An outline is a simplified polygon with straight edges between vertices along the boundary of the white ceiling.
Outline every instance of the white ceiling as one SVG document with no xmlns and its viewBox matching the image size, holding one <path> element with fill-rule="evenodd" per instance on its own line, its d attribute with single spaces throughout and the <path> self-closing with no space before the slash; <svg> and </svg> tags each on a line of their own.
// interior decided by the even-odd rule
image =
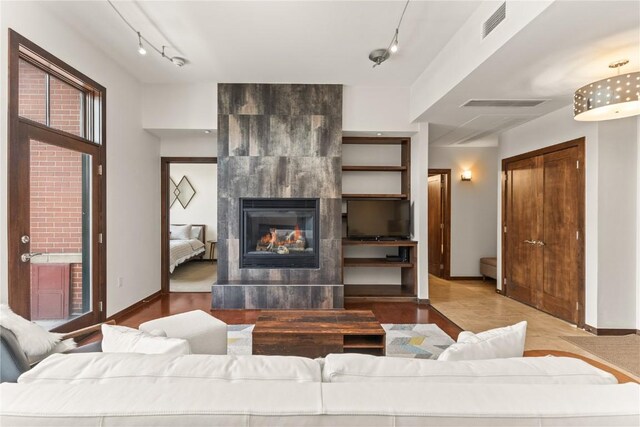
<svg viewBox="0 0 640 427">
<path fill-rule="evenodd" d="M 640 70 L 640 1 L 556 1 L 536 19 L 507 42 L 504 46 L 464 79 L 451 91 L 430 108 L 420 119 L 430 122 L 430 143 L 437 145 L 468 144 L 499 131 L 503 131 L 572 103 L 574 90 L 586 84 L 614 74 L 607 65 L 624 57 L 631 61 L 625 68 L 627 72 Z M 538 106 L 529 108 L 475 107 L 459 107 L 470 99 L 542 99 L 546 101 Z"/>
<path fill-rule="evenodd" d="M 134 1 L 115 1 L 115 5 L 128 20 L 156 45 L 171 45 L 170 54 L 187 57 L 189 64 L 180 69 L 155 54 L 140 56 L 137 52 L 137 37 L 120 19 L 106 1 L 57 1 L 48 3 L 51 10 L 141 81 L 149 83 L 212 82 L 246 82 L 335 83 L 364 86 L 409 86 L 478 6 L 478 1 L 411 1 L 400 30 L 400 51 L 383 66 L 373 69 L 368 57 L 370 50 L 388 46 L 405 1 L 357 1 Z"/>
</svg>

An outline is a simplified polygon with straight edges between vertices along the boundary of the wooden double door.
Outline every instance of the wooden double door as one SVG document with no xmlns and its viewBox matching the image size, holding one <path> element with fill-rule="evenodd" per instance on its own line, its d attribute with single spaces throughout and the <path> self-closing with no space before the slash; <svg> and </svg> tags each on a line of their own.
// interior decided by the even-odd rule
<svg viewBox="0 0 640 427">
<path fill-rule="evenodd" d="M 584 138 L 505 160 L 503 164 L 504 176 L 503 209 L 503 275 L 506 295 L 565 320 L 583 326 L 584 319 Z"/>
</svg>

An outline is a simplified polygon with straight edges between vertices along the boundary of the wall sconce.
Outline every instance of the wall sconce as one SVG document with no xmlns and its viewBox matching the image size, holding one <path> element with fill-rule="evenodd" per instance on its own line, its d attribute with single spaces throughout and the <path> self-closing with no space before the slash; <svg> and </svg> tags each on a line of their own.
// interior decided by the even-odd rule
<svg viewBox="0 0 640 427">
<path fill-rule="evenodd" d="M 461 180 L 464 181 L 471 181 L 472 179 L 472 174 L 471 170 L 466 170 L 462 172 L 461 176 Z"/>
</svg>

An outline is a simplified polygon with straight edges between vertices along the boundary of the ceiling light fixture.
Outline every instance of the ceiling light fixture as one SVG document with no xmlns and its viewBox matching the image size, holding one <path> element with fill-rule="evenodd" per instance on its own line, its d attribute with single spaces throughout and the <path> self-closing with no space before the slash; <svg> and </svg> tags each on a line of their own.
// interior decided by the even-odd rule
<svg viewBox="0 0 640 427">
<path fill-rule="evenodd" d="M 141 55 L 146 55 L 147 52 L 142 43 L 142 39 L 140 34 L 138 31 L 138 42 L 139 40 L 138 49 L 138 53 Z"/>
<path fill-rule="evenodd" d="M 158 53 L 161 57 L 166 59 L 170 62 L 179 67 L 182 67 L 189 62 L 183 57 L 177 56 L 172 56 L 166 55 L 165 50 L 167 46 L 162 46 L 160 50 L 154 45 L 137 30 L 120 12 L 114 5 L 111 0 L 106 0 L 109 4 L 114 10 L 122 20 L 133 32 L 137 34 L 138 40 L 138 53 L 141 55 L 146 55 L 147 51 L 143 44 L 143 40 L 146 44 L 146 45 Z"/>
<path fill-rule="evenodd" d="M 407 0 L 404 7 L 390 44 L 386 49 L 376 49 L 370 52 L 369 59 L 374 63 L 373 68 L 381 64 L 389 58 L 392 54 L 397 52 L 399 47 L 399 30 L 404 16 L 410 0 Z"/>
<path fill-rule="evenodd" d="M 626 58 L 612 63 L 608 67 L 617 70 L 616 76 L 599 80 L 584 86 L 577 90 L 574 95 L 574 119 L 578 121 L 603 121 L 640 115 L 640 71 L 621 75 L 619 69 L 630 62 Z"/>
</svg>

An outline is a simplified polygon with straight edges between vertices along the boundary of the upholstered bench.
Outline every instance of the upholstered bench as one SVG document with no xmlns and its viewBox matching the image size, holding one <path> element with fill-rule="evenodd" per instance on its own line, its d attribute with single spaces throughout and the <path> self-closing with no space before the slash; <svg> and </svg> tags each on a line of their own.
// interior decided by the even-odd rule
<svg viewBox="0 0 640 427">
<path fill-rule="evenodd" d="M 487 277 L 489 277 L 497 280 L 497 258 L 493 257 L 485 257 L 480 259 L 480 271 L 484 280 Z"/>
<path fill-rule="evenodd" d="M 192 354 L 204 354 L 223 355 L 227 354 L 227 325 L 222 321 L 201 310 L 195 310 L 188 312 L 182 313 L 149 321 L 140 325 L 139 329 L 148 333 L 155 331 L 163 331 L 167 337 L 174 338 L 182 338 L 188 340 Z"/>
</svg>

